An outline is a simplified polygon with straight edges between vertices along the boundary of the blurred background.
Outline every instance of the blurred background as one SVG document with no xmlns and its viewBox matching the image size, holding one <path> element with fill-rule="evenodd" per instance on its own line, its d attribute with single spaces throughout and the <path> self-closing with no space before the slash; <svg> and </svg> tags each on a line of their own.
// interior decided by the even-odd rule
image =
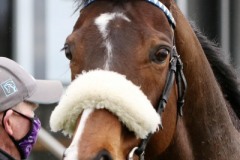
<svg viewBox="0 0 240 160">
<path fill-rule="evenodd" d="M 64 45 L 66 37 L 71 33 L 75 22 L 78 16 L 78 12 L 74 13 L 76 6 L 73 0 L 0 0 L 0 56 L 8 57 L 16 61 L 35 77 L 39 79 L 56 79 L 61 80 L 65 87 L 70 83 L 70 75 L 69 62 L 65 57 L 65 53 L 60 51 Z M 30 160 L 55 160 L 60 159 L 58 154 L 63 151 L 63 147 L 69 145 L 70 139 L 65 137 L 60 133 L 54 133 L 50 131 L 49 122 L 50 115 L 56 104 L 51 105 L 45 105 L 38 108 L 36 112 L 42 123 L 43 128 L 51 135 L 59 141 L 60 145 L 53 140 L 48 135 L 44 134 L 46 132 L 41 132 L 41 137 L 39 137 L 37 142 L 31 155 Z M 53 148 L 49 150 L 49 142 Z M 43 143 L 44 140 L 48 142 Z"/>
<path fill-rule="evenodd" d="M 70 71 L 68 61 L 65 57 L 64 52 L 60 51 L 63 47 L 66 37 L 71 33 L 73 26 L 79 15 L 79 12 L 73 13 L 76 8 L 74 0 L 0 0 L 0 56 L 4 56 L 13 59 L 23 66 L 25 69 L 39 79 L 60 79 L 66 87 L 70 82 Z M 222 47 L 226 55 L 228 55 L 232 64 L 236 67 L 239 74 L 240 60 L 240 32 L 240 0 L 176 0 L 185 16 L 191 21 L 195 23 L 206 36 Z M 49 125 L 49 118 L 52 111 L 56 104 L 37 108 L 37 114 L 41 119 L 43 127 L 47 132 L 41 135 L 46 136 L 51 135 L 58 140 L 59 144 L 50 138 L 46 140 L 52 144 L 55 149 L 60 148 L 56 151 L 47 145 L 40 138 L 31 155 L 30 160 L 55 160 L 60 159 L 57 152 L 62 152 L 65 146 L 69 145 L 69 139 L 65 137 L 60 133 L 51 133 Z"/>
</svg>

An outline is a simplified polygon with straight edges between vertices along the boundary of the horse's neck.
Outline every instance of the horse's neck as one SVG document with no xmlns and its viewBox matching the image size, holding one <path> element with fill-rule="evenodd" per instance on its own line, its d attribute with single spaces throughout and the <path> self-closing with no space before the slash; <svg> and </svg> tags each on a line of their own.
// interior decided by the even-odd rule
<svg viewBox="0 0 240 160">
<path fill-rule="evenodd" d="M 177 47 L 179 53 L 184 63 L 184 72 L 188 82 L 188 87 L 184 112 L 184 117 L 178 123 L 174 145 L 172 147 L 181 147 L 180 152 L 187 152 L 185 153 L 176 153 L 184 159 L 192 159 L 183 156 L 189 156 L 193 159 L 229 159 L 234 160 L 240 158 L 240 139 L 238 134 L 233 126 L 227 110 L 225 100 L 212 71 L 211 67 L 206 58 L 198 40 L 189 24 L 180 11 L 177 6 L 173 6 L 173 14 L 177 21 L 177 26 L 175 34 Z"/>
</svg>

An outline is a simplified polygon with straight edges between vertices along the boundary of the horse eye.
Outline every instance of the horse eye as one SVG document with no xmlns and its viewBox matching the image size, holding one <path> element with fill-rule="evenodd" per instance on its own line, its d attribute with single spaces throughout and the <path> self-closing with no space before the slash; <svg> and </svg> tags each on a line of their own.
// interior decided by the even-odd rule
<svg viewBox="0 0 240 160">
<path fill-rule="evenodd" d="M 169 54 L 169 50 L 164 48 L 159 49 L 157 52 L 156 51 L 153 55 L 152 53 L 151 60 L 156 63 L 160 63 L 164 62 L 167 58 Z"/>
<path fill-rule="evenodd" d="M 70 50 L 70 48 L 68 44 L 65 44 L 63 49 L 61 49 L 65 51 L 65 56 L 68 58 L 66 59 L 72 60 L 72 54 Z"/>
</svg>

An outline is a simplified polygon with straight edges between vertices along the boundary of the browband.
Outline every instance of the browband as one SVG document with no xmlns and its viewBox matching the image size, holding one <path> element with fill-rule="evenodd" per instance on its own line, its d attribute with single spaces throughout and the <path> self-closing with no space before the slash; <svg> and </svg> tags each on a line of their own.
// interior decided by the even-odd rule
<svg viewBox="0 0 240 160">
<path fill-rule="evenodd" d="M 154 5 L 163 11 L 167 18 L 170 24 L 172 25 L 173 29 L 176 27 L 176 23 L 174 18 L 168 8 L 162 3 L 158 0 L 145 0 L 145 1 L 150 3 Z M 83 9 L 84 8 L 89 5 L 93 2 L 97 0 L 86 0 L 84 4 L 84 5 Z"/>
</svg>

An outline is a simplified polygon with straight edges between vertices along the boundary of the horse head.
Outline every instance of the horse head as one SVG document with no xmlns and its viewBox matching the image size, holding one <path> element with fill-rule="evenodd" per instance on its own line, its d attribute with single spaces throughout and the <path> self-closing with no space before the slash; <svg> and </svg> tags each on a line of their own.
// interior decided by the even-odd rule
<svg viewBox="0 0 240 160">
<path fill-rule="evenodd" d="M 151 109 L 158 109 L 159 101 L 163 98 L 164 104 L 166 96 L 162 95 L 169 82 L 166 82 L 169 76 L 169 71 L 171 67 L 171 62 L 176 61 L 177 56 L 172 54 L 176 52 L 174 46 L 174 32 L 175 22 L 168 8 L 171 4 L 164 0 L 164 4 L 158 1 L 97 1 L 87 1 L 82 4 L 84 6 L 71 34 L 67 39 L 64 47 L 66 56 L 70 61 L 70 65 L 73 82 L 82 81 L 82 85 L 87 87 L 85 91 L 76 85 L 72 87 L 82 91 L 75 94 L 71 100 L 69 98 L 74 91 L 69 92 L 66 96 L 66 101 L 73 101 L 83 94 L 83 90 L 87 94 L 85 98 L 88 98 L 81 109 L 71 110 L 79 115 L 78 121 L 76 117 L 71 120 L 78 122 L 70 125 L 66 123 L 64 127 L 73 127 L 75 131 L 73 141 L 66 153 L 66 159 L 69 159 L 69 152 L 75 149 L 76 156 L 75 159 L 89 159 L 111 157 L 110 159 L 126 159 L 128 154 L 134 149 L 132 148 L 139 146 L 141 139 L 146 139 L 149 133 L 154 133 L 161 124 L 164 128 L 152 136 L 149 144 L 155 141 L 162 142 L 147 146 L 145 155 L 149 156 L 157 150 L 158 152 L 153 155 L 159 154 L 165 150 L 171 142 L 175 129 L 177 117 L 177 90 L 174 78 L 171 78 L 171 83 L 166 98 L 170 99 L 165 109 L 165 103 L 162 108 L 166 110 L 161 114 L 162 125 L 160 119 L 156 122 L 150 120 L 156 112 L 155 110 L 151 111 Z M 154 124 L 156 126 L 150 130 L 142 131 L 145 129 L 133 129 L 131 123 L 136 123 L 143 127 L 145 121 L 149 121 L 148 127 Z M 92 80 L 82 80 L 93 74 Z M 90 98 L 91 93 L 95 93 L 95 100 Z M 73 105 L 79 104 L 85 100 L 82 99 Z M 64 113 L 71 113 L 69 111 L 61 109 Z M 56 130 L 66 129 L 61 126 Z M 67 107 L 72 105 L 63 102 Z M 117 77 L 125 77 L 119 81 Z M 124 83 L 132 85 L 124 87 Z M 56 122 L 57 120 L 52 118 L 51 122 Z M 137 96 L 131 96 L 135 91 Z M 109 104 L 116 107 L 106 107 Z M 131 117 L 126 120 L 121 117 Z M 106 84 L 108 84 L 107 88 L 102 87 Z M 128 115 L 120 114 L 121 113 L 129 113 Z M 120 98 L 114 101 L 114 97 Z M 131 101 L 141 103 L 132 103 Z M 95 101 L 94 103 L 88 101 Z M 172 67 L 174 73 L 174 67 Z"/>
</svg>

